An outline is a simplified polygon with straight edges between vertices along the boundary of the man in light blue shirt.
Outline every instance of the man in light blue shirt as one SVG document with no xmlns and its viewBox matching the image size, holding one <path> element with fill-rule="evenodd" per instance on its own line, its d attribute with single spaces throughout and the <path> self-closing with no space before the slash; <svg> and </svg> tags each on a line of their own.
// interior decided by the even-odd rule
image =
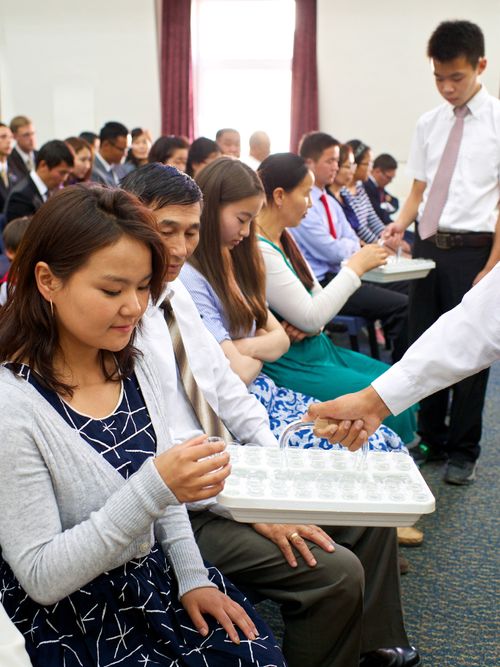
<svg viewBox="0 0 500 667">
<path fill-rule="evenodd" d="M 324 285 L 331 281 L 339 271 L 342 260 L 347 259 L 361 248 L 359 239 L 347 220 L 338 202 L 326 189 L 334 180 L 338 170 L 339 150 L 339 142 L 328 134 L 321 132 L 311 132 L 302 139 L 300 153 L 313 173 L 315 181 L 311 196 L 313 204 L 300 225 L 290 230 L 320 283 Z M 339 314 L 345 315 L 360 316 L 370 321 L 381 320 L 386 336 L 391 343 L 393 361 L 398 361 L 407 349 L 407 317 L 408 299 L 407 295 L 387 288 L 365 283 L 349 298 Z"/>
</svg>

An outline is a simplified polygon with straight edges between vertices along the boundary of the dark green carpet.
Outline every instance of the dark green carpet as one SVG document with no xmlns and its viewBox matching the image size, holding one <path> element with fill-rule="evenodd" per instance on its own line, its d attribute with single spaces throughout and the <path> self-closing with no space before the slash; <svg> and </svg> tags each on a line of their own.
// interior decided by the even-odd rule
<svg viewBox="0 0 500 667">
<path fill-rule="evenodd" d="M 498 479 L 500 468 L 498 460 L 500 435 L 500 364 L 496 364 L 491 370 L 485 413 L 481 455 L 475 483 L 468 487 L 449 486 L 441 481 L 441 466 L 434 464 L 426 465 L 422 471 L 436 498 L 437 511 L 420 522 L 420 526 L 425 532 L 425 542 L 421 548 L 403 550 L 411 564 L 411 571 L 402 578 L 403 597 L 408 634 L 421 653 L 426 667 L 498 667 L 500 663 L 500 625 L 499 612 L 500 586 L 500 541 L 498 525 L 500 498 Z"/>
<path fill-rule="evenodd" d="M 454 487 L 441 482 L 441 466 L 432 464 L 424 467 L 423 473 L 436 498 L 436 512 L 422 520 L 419 525 L 426 533 L 423 547 L 402 550 L 410 562 L 410 572 L 402 578 L 402 591 L 407 630 L 411 642 L 418 647 L 425 667 L 500 667 L 500 621 L 499 617 L 500 543 L 498 524 L 500 501 L 498 478 L 500 467 L 498 460 L 500 452 L 500 362 L 491 369 L 484 419 L 482 451 L 475 484 L 468 487 Z M 281 638 L 283 629 L 278 607 L 267 601 L 257 607 L 277 635 Z"/>
</svg>

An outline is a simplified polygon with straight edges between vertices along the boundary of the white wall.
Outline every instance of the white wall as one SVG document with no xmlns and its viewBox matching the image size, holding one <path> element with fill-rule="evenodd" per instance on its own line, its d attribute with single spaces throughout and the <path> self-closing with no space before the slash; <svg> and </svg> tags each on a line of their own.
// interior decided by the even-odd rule
<svg viewBox="0 0 500 667">
<path fill-rule="evenodd" d="M 360 0 L 351 4 L 338 0 L 318 0 L 318 49 L 320 128 L 343 141 L 359 138 L 373 147 L 375 154 L 388 151 L 401 162 L 406 161 L 412 134 L 418 115 L 442 102 L 435 88 L 429 63 L 425 55 L 428 38 L 440 21 L 453 19 L 466 19 L 479 24 L 485 35 L 488 66 L 482 80 L 491 94 L 497 95 L 500 87 L 500 0 L 421 0 L 417 3 L 406 0 Z M 405 195 L 409 186 L 403 163 L 396 181 L 391 187 L 395 194 Z"/>
<path fill-rule="evenodd" d="M 98 131 L 107 120 L 118 120 L 130 127 L 145 126 L 156 136 L 160 130 L 160 109 L 155 4 L 153 0 L 82 0 L 75 2 L 64 0 L 0 0 L 0 118 L 6 123 L 16 114 L 29 115 L 37 125 L 39 144 L 49 139 L 60 138 L 86 130 Z"/>
</svg>

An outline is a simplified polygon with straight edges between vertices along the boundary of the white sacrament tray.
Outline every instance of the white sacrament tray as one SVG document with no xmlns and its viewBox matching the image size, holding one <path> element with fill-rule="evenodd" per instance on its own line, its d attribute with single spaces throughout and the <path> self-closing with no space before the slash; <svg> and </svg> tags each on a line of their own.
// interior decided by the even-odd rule
<svg viewBox="0 0 500 667">
<path fill-rule="evenodd" d="M 427 259 L 409 259 L 401 258 L 399 259 L 394 256 L 390 256 L 386 264 L 370 271 L 366 272 L 362 277 L 362 281 L 374 282 L 379 283 L 418 279 L 426 277 L 431 269 L 435 269 L 435 261 Z"/>
<path fill-rule="evenodd" d="M 229 445 L 228 450 L 231 456 L 232 471 L 218 500 L 236 521 L 275 523 L 311 523 L 322 525 L 412 526 L 422 514 L 431 513 L 435 508 L 435 500 L 412 458 L 404 453 L 379 452 L 353 453 L 346 450 L 297 449 L 293 448 L 273 449 L 253 446 Z"/>
</svg>

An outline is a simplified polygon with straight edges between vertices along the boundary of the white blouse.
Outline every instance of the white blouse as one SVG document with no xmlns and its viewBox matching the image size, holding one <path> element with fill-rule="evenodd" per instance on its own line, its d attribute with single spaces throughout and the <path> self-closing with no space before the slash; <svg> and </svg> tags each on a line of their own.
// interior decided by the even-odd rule
<svg viewBox="0 0 500 667">
<path fill-rule="evenodd" d="M 341 309 L 347 300 L 361 285 L 360 279 L 354 271 L 347 267 L 343 267 L 334 279 L 324 289 L 315 278 L 314 283 L 310 294 L 304 286 L 293 269 L 289 261 L 279 247 L 259 236 L 259 245 L 263 255 L 266 271 L 266 296 L 270 309 L 292 325 L 307 333 L 318 333 Z"/>
</svg>

